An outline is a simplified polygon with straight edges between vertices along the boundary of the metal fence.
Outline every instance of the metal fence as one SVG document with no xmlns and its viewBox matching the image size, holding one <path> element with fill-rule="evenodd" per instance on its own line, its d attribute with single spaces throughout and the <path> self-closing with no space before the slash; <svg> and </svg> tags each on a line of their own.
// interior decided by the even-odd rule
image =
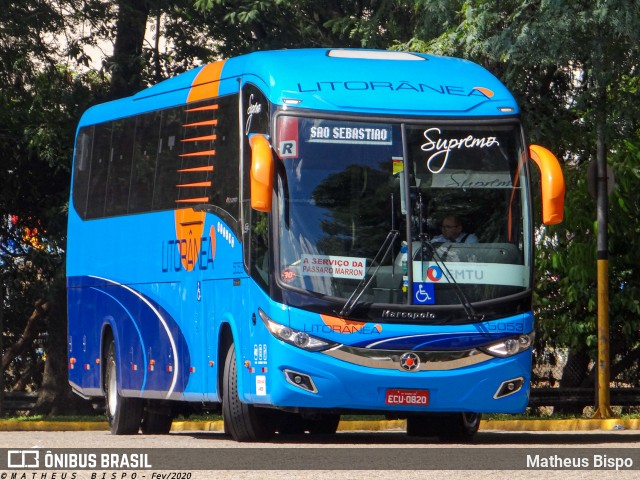
<svg viewBox="0 0 640 480">
<path fill-rule="evenodd" d="M 534 362 L 532 375 L 531 392 L 529 406 L 533 413 L 545 413 L 542 407 L 549 407 L 566 412 L 578 413 L 582 410 L 586 413 L 593 411 L 597 406 L 597 384 L 596 363 L 588 358 L 571 358 L 569 348 L 545 348 L 544 350 L 534 352 Z M 640 389 L 638 385 L 640 378 L 640 368 L 636 362 L 614 377 L 610 383 L 611 407 L 617 407 L 617 413 L 635 413 L 640 412 Z M 546 413 L 554 411 L 549 409 Z"/>
</svg>

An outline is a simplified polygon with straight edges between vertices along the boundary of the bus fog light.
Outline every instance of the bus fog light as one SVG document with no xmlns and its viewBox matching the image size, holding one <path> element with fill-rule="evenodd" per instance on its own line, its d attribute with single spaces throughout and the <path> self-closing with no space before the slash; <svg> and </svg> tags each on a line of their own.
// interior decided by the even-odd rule
<svg viewBox="0 0 640 480">
<path fill-rule="evenodd" d="M 513 394 L 521 390 L 524 384 L 524 377 L 519 377 L 514 379 L 508 380 L 502 383 L 494 395 L 494 399 L 505 397 Z"/>
<path fill-rule="evenodd" d="M 297 387 L 309 392 L 313 393 L 317 393 L 317 389 L 311 377 L 307 375 L 302 373 L 289 370 L 284 370 L 285 377 L 287 382 Z"/>
</svg>

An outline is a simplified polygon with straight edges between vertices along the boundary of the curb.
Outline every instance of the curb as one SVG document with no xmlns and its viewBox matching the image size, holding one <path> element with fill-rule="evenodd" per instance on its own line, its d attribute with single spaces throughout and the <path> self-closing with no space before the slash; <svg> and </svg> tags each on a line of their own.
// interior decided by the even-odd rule
<svg viewBox="0 0 640 480">
<path fill-rule="evenodd" d="M 538 419 L 530 420 L 481 420 L 480 431 L 541 432 L 558 432 L 636 430 L 640 430 L 640 419 L 627 419 L 614 418 L 610 419 L 581 419 L 547 420 Z M 64 421 L 34 421 L 0 420 L 0 431 L 108 431 L 109 427 L 106 421 L 86 422 Z M 406 426 L 406 420 L 358 421 L 347 420 L 339 423 L 338 431 L 385 431 L 404 430 Z M 175 432 L 197 431 L 224 432 L 223 420 L 213 421 L 175 421 L 170 431 Z"/>
<path fill-rule="evenodd" d="M 515 431 L 560 432 L 585 431 L 604 430 L 602 431 L 623 430 L 640 430 L 640 419 L 629 419 L 612 418 L 608 419 L 579 419 L 545 420 L 538 419 L 530 420 L 482 420 L 480 428 L 482 430 Z"/>
<path fill-rule="evenodd" d="M 42 421 L 0 420 L 0 431 L 92 431 L 109 430 L 108 422 L 104 421 L 89 422 L 69 421 Z"/>
</svg>

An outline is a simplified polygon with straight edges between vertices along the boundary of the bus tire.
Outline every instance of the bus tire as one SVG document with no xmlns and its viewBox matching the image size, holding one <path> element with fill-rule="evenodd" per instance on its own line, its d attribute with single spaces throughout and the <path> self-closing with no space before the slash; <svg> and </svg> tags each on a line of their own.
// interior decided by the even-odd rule
<svg viewBox="0 0 640 480">
<path fill-rule="evenodd" d="M 243 403 L 238 396 L 237 369 L 237 364 L 235 356 L 235 347 L 232 342 L 227 352 L 223 376 L 222 412 L 225 432 L 238 442 L 250 442 L 263 441 L 272 437 L 275 432 L 275 423 L 270 410 Z"/>
<path fill-rule="evenodd" d="M 170 408 L 162 408 L 158 407 L 152 402 L 146 406 L 143 414 L 140 429 L 143 434 L 164 435 L 168 434 L 170 432 L 173 419 Z"/>
<path fill-rule="evenodd" d="M 104 386 L 106 405 L 106 416 L 111 429 L 111 433 L 115 435 L 128 435 L 137 434 L 141 423 L 143 410 L 143 400 L 139 398 L 122 397 L 118 391 L 118 369 L 116 357 L 115 342 L 111 340 L 107 350 L 105 373 L 105 382 Z"/>
<path fill-rule="evenodd" d="M 437 431 L 437 436 L 441 441 L 454 442 L 468 442 L 472 441 L 479 428 L 482 415 L 480 413 L 466 412 L 456 413 L 446 417 L 446 419 Z"/>
<path fill-rule="evenodd" d="M 407 436 L 413 436 L 426 437 L 437 436 L 441 441 L 452 442 L 468 442 L 472 440 L 479 428 L 481 418 L 481 414 L 469 412 L 463 412 L 459 413 L 449 413 L 411 416 L 407 418 Z"/>
</svg>

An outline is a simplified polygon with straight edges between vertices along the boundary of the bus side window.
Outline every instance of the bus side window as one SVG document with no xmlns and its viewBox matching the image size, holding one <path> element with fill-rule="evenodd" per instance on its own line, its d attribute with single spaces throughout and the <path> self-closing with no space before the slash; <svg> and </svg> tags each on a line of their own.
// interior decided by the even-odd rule
<svg viewBox="0 0 640 480">
<path fill-rule="evenodd" d="M 111 149 L 111 138 L 112 132 L 111 123 L 106 123 L 95 126 L 94 144 L 91 161 L 91 169 L 86 214 L 86 218 L 98 218 L 104 216 L 107 178 L 108 174 L 108 166 Z"/>
<path fill-rule="evenodd" d="M 200 180 L 210 180 L 213 184 L 204 191 L 205 196 L 210 197 L 210 202 L 218 207 L 228 215 L 224 216 L 229 226 L 239 235 L 241 230 L 238 221 L 240 217 L 239 188 L 239 161 L 238 104 L 238 95 L 231 95 L 215 99 L 218 106 L 215 117 L 217 121 L 214 131 L 217 139 L 211 144 L 216 153 L 209 160 L 215 169 L 207 176 Z"/>
<path fill-rule="evenodd" d="M 269 231 L 268 214 L 254 210 L 251 213 L 251 271 L 252 277 L 258 281 L 262 286 L 268 286 L 269 282 L 269 258 L 268 243 Z"/>
<path fill-rule="evenodd" d="M 83 219 L 86 215 L 88 190 L 91 162 L 91 157 L 94 131 L 94 127 L 84 127 L 79 133 L 76 145 L 76 154 L 73 191 L 73 202 L 76 210 Z"/>
<path fill-rule="evenodd" d="M 158 155 L 159 135 L 162 116 L 161 112 L 156 111 L 145 114 L 137 119 L 133 156 L 131 187 L 129 197 L 128 213 L 137 213 L 151 210 L 152 205 L 155 171 Z"/>
<path fill-rule="evenodd" d="M 173 209 L 176 207 L 176 199 L 178 198 L 177 187 L 179 177 L 178 168 L 179 170 L 178 156 L 181 152 L 181 148 L 180 144 L 182 125 L 182 117 L 183 107 L 178 107 L 163 111 L 160 133 L 160 137 L 158 143 L 158 152 L 154 183 L 154 189 L 152 210 Z"/>
<path fill-rule="evenodd" d="M 133 148 L 133 143 L 135 127 L 135 119 L 125 119 L 114 122 L 113 126 L 111 146 L 107 179 L 105 209 L 105 215 L 110 216 L 126 213 L 127 209 L 130 187 L 132 166 Z"/>
</svg>

